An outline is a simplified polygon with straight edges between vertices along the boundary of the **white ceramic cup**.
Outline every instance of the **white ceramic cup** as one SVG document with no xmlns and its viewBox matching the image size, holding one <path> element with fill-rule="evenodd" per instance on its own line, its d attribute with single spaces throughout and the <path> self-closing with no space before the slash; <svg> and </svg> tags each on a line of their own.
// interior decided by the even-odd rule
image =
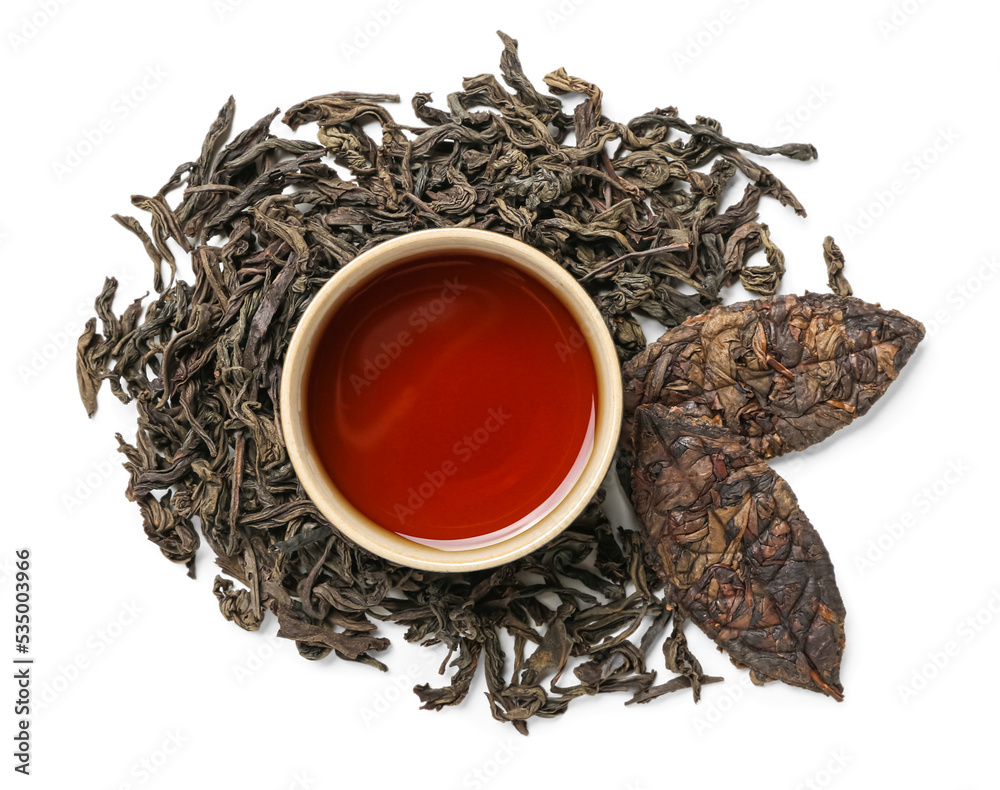
<svg viewBox="0 0 1000 790">
<path fill-rule="evenodd" d="M 497 566 L 520 557 L 544 545 L 571 524 L 596 492 L 613 458 L 622 416 L 622 389 L 619 364 L 613 342 L 590 296 L 564 269 L 543 253 L 521 242 L 493 232 L 460 228 L 446 228 L 413 232 L 387 241 L 359 255 L 334 275 L 314 297 L 295 330 L 284 362 L 280 394 L 281 423 L 287 452 L 305 490 L 318 509 L 343 535 L 383 558 L 402 565 L 433 571 L 466 571 Z M 383 527 L 366 517 L 339 491 L 319 461 L 308 427 L 305 399 L 313 351 L 332 314 L 361 286 L 401 261 L 430 254 L 464 252 L 497 258 L 540 280 L 564 304 L 580 328 L 592 357 L 597 381 L 596 425 L 592 450 L 578 478 L 555 507 L 530 526 L 498 543 L 467 548 L 447 549 L 414 542 Z"/>
</svg>

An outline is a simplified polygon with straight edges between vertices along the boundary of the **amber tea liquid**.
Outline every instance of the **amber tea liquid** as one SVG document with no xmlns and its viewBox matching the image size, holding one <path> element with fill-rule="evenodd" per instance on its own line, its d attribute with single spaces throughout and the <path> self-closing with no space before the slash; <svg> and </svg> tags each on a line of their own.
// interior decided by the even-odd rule
<svg viewBox="0 0 1000 790">
<path fill-rule="evenodd" d="M 373 277 L 350 296 L 332 316 L 313 350 L 306 394 L 307 418 L 313 445 L 332 482 L 355 507 L 374 522 L 412 540 L 444 548 L 467 548 L 499 541 L 529 527 L 554 508 L 577 480 L 593 447 L 598 387 L 591 352 L 574 317 L 544 283 L 508 263 L 470 253 L 431 256 L 402 263 Z"/>
</svg>

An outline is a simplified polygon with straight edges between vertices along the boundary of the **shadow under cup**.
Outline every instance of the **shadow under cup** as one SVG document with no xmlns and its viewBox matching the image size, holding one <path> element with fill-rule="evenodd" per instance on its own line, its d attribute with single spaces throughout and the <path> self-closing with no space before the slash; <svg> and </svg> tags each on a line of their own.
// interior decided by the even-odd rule
<svg viewBox="0 0 1000 790">
<path fill-rule="evenodd" d="M 621 386 L 616 351 L 591 298 L 560 266 L 533 248 L 498 234 L 465 228 L 413 232 L 368 250 L 342 269 L 319 291 L 294 332 L 284 367 L 281 391 L 281 420 L 289 455 L 303 486 L 321 513 L 347 537 L 386 559 L 414 567 L 437 570 L 469 570 L 502 564 L 545 544 L 572 522 L 594 494 L 611 462 L 621 418 Z"/>
</svg>

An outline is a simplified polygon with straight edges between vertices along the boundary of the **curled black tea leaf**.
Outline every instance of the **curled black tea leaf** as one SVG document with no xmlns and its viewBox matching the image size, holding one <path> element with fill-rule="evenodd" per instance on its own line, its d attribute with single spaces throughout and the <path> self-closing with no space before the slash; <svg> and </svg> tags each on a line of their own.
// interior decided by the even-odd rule
<svg viewBox="0 0 1000 790">
<path fill-rule="evenodd" d="M 843 254 L 831 235 L 827 236 L 823 244 L 823 253 L 828 275 L 828 285 L 835 294 L 845 297 L 852 295 L 853 291 L 843 272 L 845 262 Z"/>
</svg>

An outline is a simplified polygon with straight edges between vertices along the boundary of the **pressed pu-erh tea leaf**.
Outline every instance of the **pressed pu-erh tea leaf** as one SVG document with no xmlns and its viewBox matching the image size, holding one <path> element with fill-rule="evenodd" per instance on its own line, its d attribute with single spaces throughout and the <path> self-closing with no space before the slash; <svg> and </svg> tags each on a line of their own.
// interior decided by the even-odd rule
<svg viewBox="0 0 1000 790">
<path fill-rule="evenodd" d="M 756 681 L 776 680 L 821 691 L 840 700 L 839 666 L 844 644 L 844 607 L 835 582 L 832 563 L 816 531 L 799 508 L 791 488 L 750 447 L 747 439 L 708 422 L 656 404 L 639 408 L 634 415 L 636 463 L 633 470 L 633 499 L 653 562 L 658 561 L 675 603 L 739 664 L 750 668 Z"/>
<path fill-rule="evenodd" d="M 717 307 L 668 331 L 624 367 L 626 407 L 623 454 L 633 460 L 628 483 L 646 543 L 647 557 L 666 583 L 668 597 L 741 666 L 749 667 L 755 681 L 780 680 L 842 698 L 839 670 L 844 643 L 844 610 L 829 555 L 786 482 L 769 467 L 767 459 L 811 446 L 867 412 L 895 378 L 925 334 L 921 324 L 899 313 L 844 296 L 811 293 Z"/>
<path fill-rule="evenodd" d="M 624 436 L 630 436 L 631 412 L 643 404 L 658 403 L 681 410 L 687 416 L 709 418 L 734 433 L 744 436 L 753 452 L 765 459 L 812 446 L 867 412 L 897 376 L 925 334 L 921 324 L 905 315 L 857 300 L 830 294 L 809 293 L 720 306 L 690 319 L 665 333 L 624 366 L 626 426 Z"/>
</svg>

